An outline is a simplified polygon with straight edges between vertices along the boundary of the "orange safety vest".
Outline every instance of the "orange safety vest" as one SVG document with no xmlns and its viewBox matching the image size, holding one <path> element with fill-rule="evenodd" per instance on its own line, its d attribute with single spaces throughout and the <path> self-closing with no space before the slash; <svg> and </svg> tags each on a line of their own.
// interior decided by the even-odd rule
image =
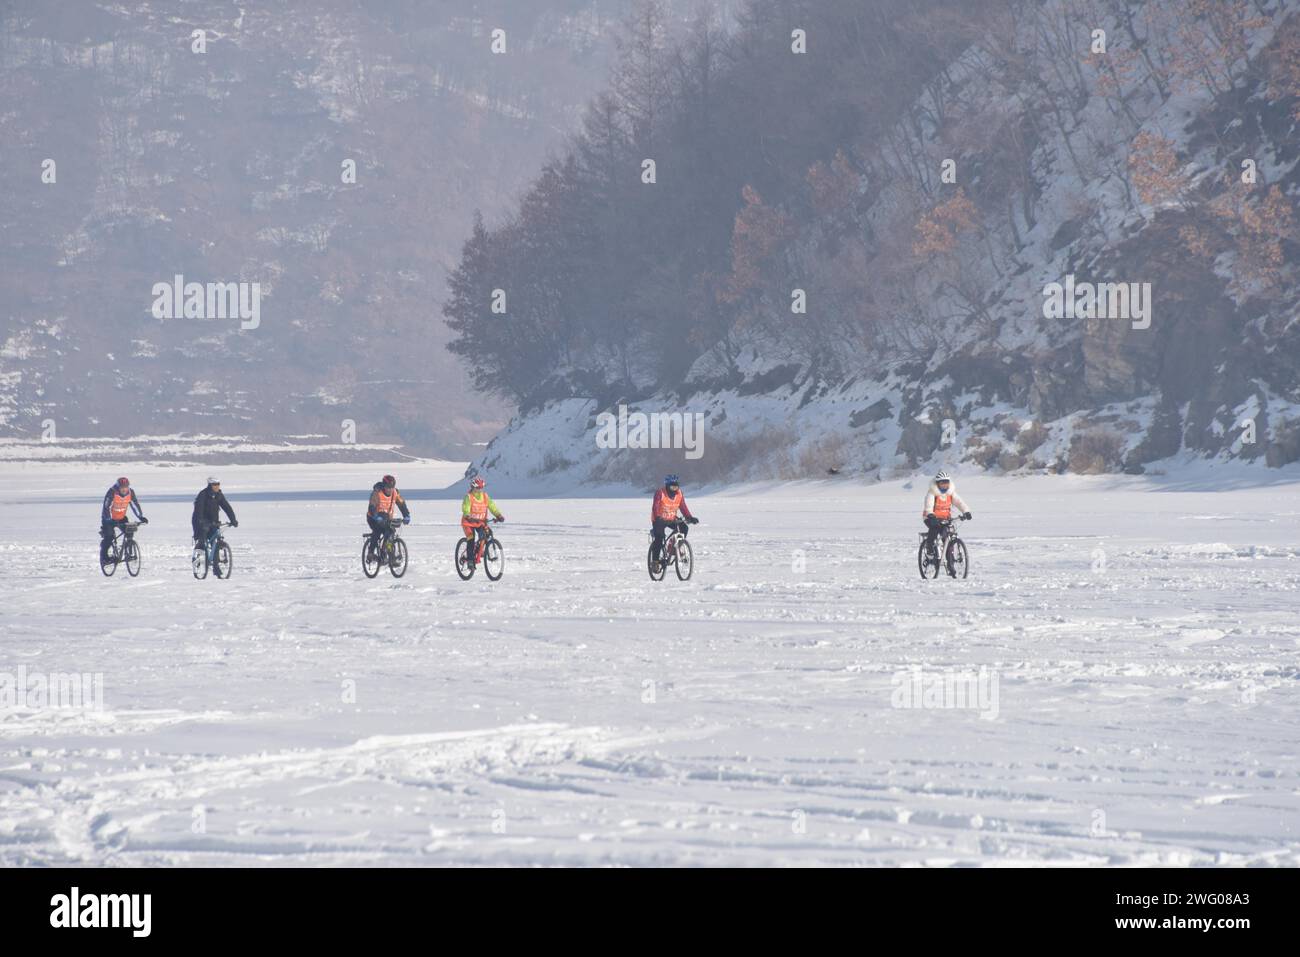
<svg viewBox="0 0 1300 957">
<path fill-rule="evenodd" d="M 381 514 L 387 515 L 391 515 L 397 495 L 397 491 L 394 487 L 393 493 L 386 493 L 381 489 L 376 492 L 377 498 L 376 511 Z"/>
<path fill-rule="evenodd" d="M 938 519 L 949 519 L 951 515 L 953 493 L 951 491 L 947 494 L 935 493 L 933 513 Z"/>
<path fill-rule="evenodd" d="M 680 489 L 674 496 L 669 496 L 661 490 L 658 496 L 658 508 L 655 516 L 668 522 L 675 521 L 684 499 L 684 494 Z"/>
<path fill-rule="evenodd" d="M 128 488 L 128 492 L 124 495 L 115 490 L 110 508 L 110 515 L 113 521 L 119 521 L 126 518 L 129 504 L 131 500 L 131 494 Z"/>
<path fill-rule="evenodd" d="M 469 492 L 470 506 L 470 519 L 474 521 L 482 521 L 486 519 L 489 509 L 489 495 L 485 492 L 477 494 Z"/>
</svg>

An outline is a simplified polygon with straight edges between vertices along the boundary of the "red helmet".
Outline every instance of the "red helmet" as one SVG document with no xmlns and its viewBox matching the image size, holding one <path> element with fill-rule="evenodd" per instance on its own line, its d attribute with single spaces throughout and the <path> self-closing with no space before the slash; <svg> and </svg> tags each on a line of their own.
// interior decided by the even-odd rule
<svg viewBox="0 0 1300 957">
<path fill-rule="evenodd" d="M 382 483 L 387 486 L 395 486 L 396 482 L 395 477 L 391 475 L 384 475 L 382 479 Z"/>
<path fill-rule="evenodd" d="M 129 486 L 129 479 L 124 476 L 117 478 L 117 485 L 122 486 Z"/>
<path fill-rule="evenodd" d="M 485 480 L 481 477 L 477 476 L 471 480 L 471 489 L 484 489 L 486 484 Z"/>
</svg>

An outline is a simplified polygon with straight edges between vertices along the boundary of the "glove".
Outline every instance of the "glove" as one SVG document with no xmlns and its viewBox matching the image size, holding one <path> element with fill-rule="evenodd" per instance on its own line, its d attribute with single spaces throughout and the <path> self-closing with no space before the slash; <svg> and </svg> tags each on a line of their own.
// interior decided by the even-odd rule
<svg viewBox="0 0 1300 957">
<path fill-rule="evenodd" d="M 966 520 L 972 520 L 972 513 L 968 511 L 964 513 L 963 518 Z"/>
<path fill-rule="evenodd" d="M 402 524 L 409 525 L 411 521 L 410 516 L 405 516 L 407 517 L 403 517 Z"/>
<path fill-rule="evenodd" d="M 230 523 L 231 527 L 235 527 L 237 528 L 239 524 L 238 521 L 233 521 Z"/>
<path fill-rule="evenodd" d="M 497 517 L 497 521 L 501 523 L 505 523 L 505 519 L 504 515 Z"/>
<path fill-rule="evenodd" d="M 687 519 L 688 524 L 695 525 L 699 523 L 699 519 L 695 517 L 691 517 Z"/>
<path fill-rule="evenodd" d="M 140 521 L 141 524 L 148 524 L 149 522 L 148 518 L 146 517 L 141 516 Z"/>
</svg>

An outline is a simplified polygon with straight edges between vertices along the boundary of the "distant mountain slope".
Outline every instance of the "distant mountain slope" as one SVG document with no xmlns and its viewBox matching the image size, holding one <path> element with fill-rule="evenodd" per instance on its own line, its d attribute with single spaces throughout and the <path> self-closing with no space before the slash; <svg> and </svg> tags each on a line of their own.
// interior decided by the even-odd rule
<svg viewBox="0 0 1300 957">
<path fill-rule="evenodd" d="M 0 201 L 0 434 L 34 435 L 49 418 L 63 435 L 193 432 L 269 435 L 314 431 L 337 436 L 343 419 L 354 419 L 362 441 L 400 440 L 428 450 L 450 449 L 487 436 L 504 421 L 508 406 L 472 393 L 439 315 L 447 270 L 477 209 L 499 214 L 576 121 L 576 111 L 604 79 L 612 46 L 611 20 L 626 8 L 624 0 L 486 0 L 472 4 L 335 0 L 249 4 L 209 0 L 178 5 L 19 1 L 0 8 L 0 140 L 6 179 Z M 178 275 L 191 282 L 260 282 L 260 327 L 248 330 L 228 319 L 155 319 L 153 285 Z M 490 32 L 505 29 L 506 53 L 492 54 Z M 206 52 L 194 52 L 193 30 L 206 30 Z M 41 182 L 44 160 L 55 160 L 55 182 Z M 344 161 L 355 161 L 355 182 L 345 181 Z"/>
</svg>

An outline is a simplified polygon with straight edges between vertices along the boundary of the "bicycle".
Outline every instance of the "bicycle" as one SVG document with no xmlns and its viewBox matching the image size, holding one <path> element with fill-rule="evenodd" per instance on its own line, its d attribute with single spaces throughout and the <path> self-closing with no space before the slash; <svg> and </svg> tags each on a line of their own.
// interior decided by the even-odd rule
<svg viewBox="0 0 1300 957">
<path fill-rule="evenodd" d="M 137 577 L 141 566 L 141 550 L 133 535 L 141 523 L 135 522 L 118 525 L 114 525 L 112 541 L 107 549 L 101 547 L 100 556 L 100 565 L 102 573 L 107 577 L 112 577 L 120 563 L 125 563 L 128 576 Z"/>
<path fill-rule="evenodd" d="M 192 554 L 192 569 L 194 577 L 201 580 L 206 578 L 210 568 L 217 579 L 229 579 L 233 570 L 233 557 L 229 546 L 224 539 L 221 529 L 233 523 L 217 523 L 204 546 L 196 545 Z"/>
<path fill-rule="evenodd" d="M 474 560 L 469 559 L 469 540 L 462 536 L 458 541 L 454 553 L 454 557 L 457 573 L 462 580 L 468 580 L 473 577 L 480 559 L 485 573 L 491 581 L 499 581 L 504 571 L 504 549 L 490 526 L 500 521 L 495 519 L 483 525 L 484 535 L 478 546 Z"/>
<path fill-rule="evenodd" d="M 682 581 L 689 580 L 693 572 L 693 553 L 687 539 L 687 523 L 679 520 L 673 527 L 673 534 L 665 536 L 662 559 L 656 563 L 653 531 L 649 532 L 651 541 L 647 556 L 647 565 L 650 578 L 654 581 L 662 581 L 670 564 L 674 567 L 677 577 Z"/>
<path fill-rule="evenodd" d="M 935 547 L 927 550 L 926 543 L 928 532 L 919 533 L 920 541 L 917 554 L 918 568 L 922 579 L 937 579 L 941 567 L 945 567 L 950 577 L 965 579 L 969 572 L 969 555 L 965 544 L 961 539 L 957 528 L 952 518 L 943 521 L 935 541 Z M 938 546 L 942 540 L 942 552 Z"/>
<path fill-rule="evenodd" d="M 371 546 L 372 533 L 363 534 L 362 569 L 367 578 L 376 578 L 382 566 L 387 566 L 394 578 L 401 578 L 407 570 L 408 553 L 406 544 L 399 536 L 400 523 L 394 522 L 390 517 L 377 546 Z"/>
</svg>

